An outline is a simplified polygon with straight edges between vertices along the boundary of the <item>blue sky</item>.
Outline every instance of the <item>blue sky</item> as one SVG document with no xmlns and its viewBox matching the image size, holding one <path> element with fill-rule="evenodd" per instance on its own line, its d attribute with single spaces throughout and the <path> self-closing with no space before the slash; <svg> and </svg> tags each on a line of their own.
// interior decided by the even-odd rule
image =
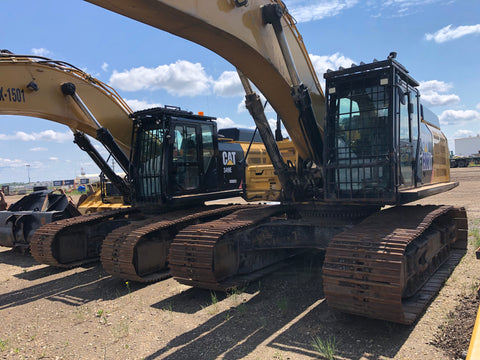
<svg viewBox="0 0 480 360">
<path fill-rule="evenodd" d="M 71 63 L 114 87 L 134 110 L 160 105 L 175 105 L 194 112 L 203 111 L 206 115 L 217 116 L 219 127 L 234 126 L 253 127 L 253 122 L 242 106 L 243 94 L 232 65 L 208 50 L 172 35 L 126 18 L 80 0 L 2 0 L 2 31 L 0 35 L 0 48 L 19 54 L 35 54 Z M 320 80 L 325 69 L 386 58 L 390 51 L 397 51 L 398 59 L 421 84 L 422 100 L 438 117 L 453 149 L 453 139 L 480 134 L 480 0 L 285 0 L 286 5 L 296 21 Z M 98 169 L 88 157 L 72 143 L 73 138 L 68 127 L 45 120 L 16 116 L 0 116 L 0 183 L 28 180 L 27 163 L 32 181 L 74 178 L 83 169 L 88 173 L 98 173 Z M 276 115 L 270 111 L 267 116 L 273 119 Z"/>
</svg>

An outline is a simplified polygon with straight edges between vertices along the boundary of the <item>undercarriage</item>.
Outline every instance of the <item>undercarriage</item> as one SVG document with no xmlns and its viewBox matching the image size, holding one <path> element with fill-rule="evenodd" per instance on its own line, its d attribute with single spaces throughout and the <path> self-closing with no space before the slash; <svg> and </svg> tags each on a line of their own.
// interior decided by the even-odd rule
<svg viewBox="0 0 480 360">
<path fill-rule="evenodd" d="M 330 307 L 344 312 L 406 324 L 413 323 L 439 289 L 466 249 L 467 225 L 465 209 L 446 206 L 400 206 L 373 213 L 374 208 L 360 208 L 355 211 L 346 212 L 344 208 L 301 206 L 296 210 L 281 206 L 266 206 L 253 209 L 243 209 L 217 220 L 187 227 L 178 233 L 171 245 L 170 256 L 171 273 L 180 283 L 208 289 L 225 291 L 245 284 L 278 268 L 288 259 L 306 250 L 317 249 L 326 251 L 323 270 L 324 292 Z"/>
<path fill-rule="evenodd" d="M 225 291 L 242 286 L 287 264 L 288 259 L 311 249 L 326 251 L 323 269 L 324 292 L 330 307 L 339 311 L 406 324 L 414 322 L 441 286 L 466 249 L 467 229 L 466 213 L 464 209 L 450 206 L 399 206 L 380 211 L 374 206 L 341 206 L 306 204 L 294 205 L 249 205 L 203 206 L 146 216 L 133 208 L 93 214 L 51 223 L 39 229 L 31 241 L 31 253 L 38 261 L 55 266 L 69 268 L 100 259 L 106 271 L 119 278 L 141 282 L 154 282 L 173 275 L 180 283 L 202 288 Z"/>
</svg>

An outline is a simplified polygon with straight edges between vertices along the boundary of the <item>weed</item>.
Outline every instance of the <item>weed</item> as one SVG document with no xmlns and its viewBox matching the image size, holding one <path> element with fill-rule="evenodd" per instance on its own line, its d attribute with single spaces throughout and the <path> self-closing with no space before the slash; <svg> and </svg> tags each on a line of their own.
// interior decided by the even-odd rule
<svg viewBox="0 0 480 360">
<path fill-rule="evenodd" d="M 209 311 L 209 314 L 212 315 L 217 313 L 218 311 L 218 307 L 219 307 L 218 303 L 218 299 L 216 294 L 213 290 L 210 294 L 211 298 L 211 303 L 212 307 Z"/>
<path fill-rule="evenodd" d="M 245 291 L 245 287 L 241 287 L 243 288 L 236 288 L 230 292 L 229 292 L 227 296 L 231 301 L 233 305 L 237 305 L 243 301 L 244 301 L 244 297 L 242 295 Z"/>
<path fill-rule="evenodd" d="M 6 347 L 8 340 L 6 340 L 0 339 L 0 350 L 3 351 L 7 348 Z"/>
<path fill-rule="evenodd" d="M 128 292 L 129 296 L 131 293 L 130 282 L 128 281 L 125 282 Z"/>
<path fill-rule="evenodd" d="M 105 311 L 101 309 L 97 311 L 96 316 L 97 317 L 102 317 L 102 316 L 104 312 Z"/>
<path fill-rule="evenodd" d="M 475 296 L 477 294 L 479 287 L 479 283 L 475 281 L 472 280 L 470 284 L 470 296 Z"/>
<path fill-rule="evenodd" d="M 240 303 L 242 304 L 239 304 L 236 308 L 240 314 L 245 314 L 247 310 L 247 307 L 245 303 Z"/>
<path fill-rule="evenodd" d="M 243 288 L 236 288 L 232 290 L 232 291 L 228 293 L 228 297 L 230 297 L 235 301 L 237 300 L 239 296 L 245 292 L 245 287 L 241 287 Z"/>
<path fill-rule="evenodd" d="M 218 299 L 216 293 L 213 291 L 210 292 L 211 297 L 212 305 L 216 305 L 218 303 Z"/>
<path fill-rule="evenodd" d="M 170 319 L 173 319 L 173 312 L 172 305 L 173 304 L 169 303 L 164 307 L 163 306 L 162 311 L 167 312 L 168 312 Z"/>
<path fill-rule="evenodd" d="M 335 342 L 336 342 L 334 337 L 330 337 L 326 340 L 321 339 L 321 338 L 317 336 L 313 338 L 313 340 L 312 345 L 314 349 L 327 359 L 330 360 L 334 360 L 335 352 L 336 352 L 335 347 Z"/>
<path fill-rule="evenodd" d="M 89 307 L 84 305 L 82 305 L 75 310 L 74 315 L 74 320 L 76 324 L 81 323 L 85 321 L 87 316 L 87 314 L 89 311 Z"/>
<path fill-rule="evenodd" d="M 276 351 L 273 356 L 273 359 L 276 360 L 282 360 L 284 359 L 283 355 L 280 351 Z"/>
<path fill-rule="evenodd" d="M 112 329 L 112 334 L 116 340 L 119 340 L 121 338 L 127 337 L 129 334 L 129 325 L 127 320 L 122 320 L 121 322 Z"/>
<path fill-rule="evenodd" d="M 471 240 L 471 244 L 472 244 L 474 249 L 476 249 L 480 247 L 480 230 L 477 226 L 477 228 L 474 228 L 470 229 L 469 234 L 472 239 Z"/>
<path fill-rule="evenodd" d="M 127 344 L 125 344 L 124 347 L 125 349 L 129 349 L 129 345 Z"/>
<path fill-rule="evenodd" d="M 283 298 L 278 301 L 278 306 L 281 312 L 284 313 L 287 311 L 289 304 L 289 302 L 287 298 Z"/>
</svg>

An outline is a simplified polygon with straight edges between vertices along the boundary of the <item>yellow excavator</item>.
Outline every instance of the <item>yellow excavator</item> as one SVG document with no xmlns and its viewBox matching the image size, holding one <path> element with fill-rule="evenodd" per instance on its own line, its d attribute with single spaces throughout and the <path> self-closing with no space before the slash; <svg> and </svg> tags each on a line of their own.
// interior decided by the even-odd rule
<svg viewBox="0 0 480 360">
<path fill-rule="evenodd" d="M 87 0 L 94 4 L 197 43 L 217 53 L 236 67 L 246 91 L 246 105 L 255 121 L 281 186 L 282 205 L 240 209 L 220 218 L 189 226 L 178 232 L 170 247 L 169 260 L 172 274 L 179 282 L 209 289 L 227 289 L 247 282 L 273 268 L 275 264 L 300 250 L 313 248 L 326 250 L 323 273 L 324 291 L 330 307 L 355 314 L 402 323 L 410 324 L 420 315 L 447 275 L 446 268 L 457 260 L 466 247 L 467 223 L 465 209 L 448 206 L 406 206 L 402 204 L 454 188 L 458 184 L 450 182 L 447 142 L 439 127 L 438 119 L 420 103 L 418 84 L 392 52 L 385 60 L 325 73 L 326 97 L 322 91 L 305 47 L 285 4 L 281 0 L 181 1 Z M 250 81 L 261 91 L 279 115 L 298 153 L 295 165 L 283 159 L 266 120 L 258 95 L 253 92 Z M 378 210 L 388 204 L 388 210 Z"/>
<path fill-rule="evenodd" d="M 407 324 L 414 322 L 440 287 L 449 267 L 457 261 L 466 247 L 467 225 L 465 209 L 448 206 L 404 206 L 408 202 L 451 189 L 457 185 L 449 180 L 448 147 L 435 116 L 420 104 L 418 84 L 392 54 L 385 60 L 325 73 L 327 97 L 322 91 L 305 47 L 284 2 L 264 0 L 201 2 L 197 0 L 185 2 L 172 1 L 92 0 L 90 2 L 205 46 L 225 58 L 236 67 L 246 92 L 246 105 L 254 120 L 271 163 L 261 160 L 259 169 L 248 166 L 240 188 L 239 178 L 229 177 L 239 160 L 233 148 L 240 146 L 234 142 L 221 142 L 212 119 L 170 108 L 119 114 L 120 122 L 104 123 L 86 104 L 74 80 L 55 85 L 63 107 L 67 101 L 79 119 L 74 128 L 100 139 L 124 169 L 128 179 L 112 180 L 133 207 L 52 223 L 38 229 L 32 240 L 32 252 L 39 261 L 58 266 L 74 266 L 99 257 L 105 269 L 114 275 L 137 281 L 154 281 L 166 276 L 167 263 L 173 276 L 182 283 L 205 288 L 225 290 L 242 285 L 274 269 L 286 259 L 308 249 L 326 250 L 323 273 L 324 292 L 330 307 L 350 313 Z M 206 207 L 202 201 L 236 195 L 266 175 L 272 175 L 252 198 L 275 194 L 282 202 L 278 205 L 263 205 Z M 286 159 L 284 147 L 274 137 L 266 119 L 259 96 L 253 92 L 250 81 L 262 92 L 281 118 L 294 146 L 293 159 Z M 28 76 L 5 87 L 15 92 L 22 101 L 34 93 L 37 73 L 27 71 Z M 82 148 L 89 149 L 82 136 L 75 137 Z"/>
<path fill-rule="evenodd" d="M 167 264 L 168 246 L 175 234 L 184 226 L 228 214 L 238 207 L 232 206 L 204 206 L 204 201 L 241 195 L 250 200 L 279 200 L 281 188 L 257 131 L 233 128 L 217 130 L 214 118 L 195 114 L 170 106 L 133 112 L 115 90 L 72 65 L 42 57 L 17 55 L 5 50 L 0 52 L 0 74 L 2 81 L 0 104 L 0 114 L 25 115 L 51 120 L 69 126 L 74 134 L 74 142 L 91 157 L 102 171 L 100 188 L 77 208 L 83 215 L 60 222 L 65 216 L 48 217 L 40 208 L 27 216 L 22 212 L 22 229 L 29 228 L 29 236 L 20 239 L 6 222 L 2 229 L 9 241 L 2 241 L 4 245 L 30 247 L 31 253 L 39 262 L 60 267 L 71 267 L 98 260 L 101 254 L 103 266 L 114 275 L 137 281 L 153 281 L 168 275 Z M 124 176 L 117 175 L 92 144 L 86 134 L 97 139 L 120 165 L 124 172 Z M 296 164 L 296 154 L 289 140 L 283 140 L 278 142 L 283 157 Z M 122 229 L 121 235 L 132 235 L 127 243 L 121 241 L 121 237 L 114 235 L 105 240 L 108 234 L 118 227 Z M 1 216 L 11 218 L 11 213 Z"/>
</svg>

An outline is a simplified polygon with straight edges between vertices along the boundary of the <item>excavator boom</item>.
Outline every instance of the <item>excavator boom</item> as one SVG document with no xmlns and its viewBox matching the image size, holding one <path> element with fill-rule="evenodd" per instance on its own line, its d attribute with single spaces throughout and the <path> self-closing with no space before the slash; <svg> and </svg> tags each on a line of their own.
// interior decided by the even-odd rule
<svg viewBox="0 0 480 360">
<path fill-rule="evenodd" d="M 128 115 L 133 112 L 124 101 L 112 88 L 71 65 L 41 57 L 16 55 L 3 50 L 0 54 L 0 115 L 20 115 L 36 117 L 54 121 L 66 125 L 75 132 L 81 131 L 97 139 L 97 130 L 102 127 L 109 130 L 125 156 L 129 157 L 132 137 L 132 121 Z M 67 96 L 62 90 L 64 84 L 74 84 L 72 96 Z M 88 104 L 88 108 L 80 106 L 78 101 Z"/>
<path fill-rule="evenodd" d="M 286 11 L 286 6 L 281 1 L 265 0 L 233 1 L 208 1 L 192 0 L 186 1 L 164 0 L 86 0 L 89 2 L 202 45 L 220 55 L 237 68 L 262 92 L 281 118 L 301 158 L 306 159 L 311 158 L 308 147 L 313 147 L 305 137 L 305 131 L 299 121 L 299 113 L 291 94 L 292 81 L 291 74 L 272 26 L 266 25 L 262 16 L 262 7 L 266 5 L 278 4 Z M 319 131 L 323 130 L 324 106 L 324 96 L 301 37 L 296 28 L 294 19 L 286 12 L 280 20 L 298 75 L 299 81 L 309 89 L 314 113 L 318 123 Z"/>
</svg>

